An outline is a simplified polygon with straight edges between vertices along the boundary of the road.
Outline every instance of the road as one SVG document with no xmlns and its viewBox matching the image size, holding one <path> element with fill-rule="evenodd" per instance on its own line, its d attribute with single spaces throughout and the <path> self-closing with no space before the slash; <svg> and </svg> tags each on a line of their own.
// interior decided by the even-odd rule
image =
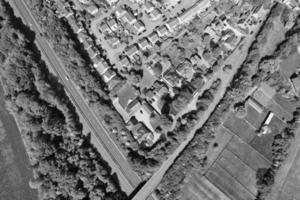
<svg viewBox="0 0 300 200">
<path fill-rule="evenodd" d="M 144 200 L 154 191 L 161 181 L 164 175 L 174 162 L 180 154 L 186 147 L 194 137 L 196 130 L 202 127 L 222 98 L 226 91 L 227 86 L 229 85 L 238 69 L 244 61 L 247 55 L 248 49 L 252 43 L 255 38 L 255 36 L 258 31 L 260 26 L 253 27 L 254 34 L 245 38 L 245 39 L 240 45 L 244 46 L 242 50 L 236 49 L 226 60 L 224 64 L 231 64 L 233 67 L 229 73 L 225 73 L 222 69 L 218 70 L 214 75 L 212 79 L 220 78 L 222 80 L 222 84 L 220 89 L 215 95 L 214 101 L 210 105 L 207 110 L 203 114 L 201 120 L 197 124 L 197 125 L 191 133 L 187 135 L 186 140 L 180 144 L 178 148 L 168 158 L 162 165 L 159 170 L 154 173 L 154 174 L 147 182 L 139 191 L 132 200 Z M 261 18 L 265 19 L 269 10 L 261 10 L 260 13 Z"/>
<path fill-rule="evenodd" d="M 109 134 L 98 119 L 93 111 L 92 112 L 76 87 L 75 83 L 68 79 L 68 75 L 62 63 L 55 53 L 51 46 L 45 38 L 41 37 L 39 33 L 43 32 L 39 25 L 31 13 L 25 2 L 26 1 L 12 0 L 8 0 L 14 9 L 16 14 L 19 14 L 24 22 L 29 25 L 30 28 L 36 32 L 36 43 L 49 64 L 49 66 L 58 76 L 58 77 L 64 86 L 71 100 L 74 104 L 80 114 L 86 121 L 95 139 L 97 139 L 96 146 L 104 159 L 108 162 L 112 169 L 112 171 L 116 173 L 119 179 L 122 190 L 129 194 L 139 185 L 141 181 L 137 174 L 131 168 L 126 159 L 122 153 L 109 135 Z"/>
</svg>

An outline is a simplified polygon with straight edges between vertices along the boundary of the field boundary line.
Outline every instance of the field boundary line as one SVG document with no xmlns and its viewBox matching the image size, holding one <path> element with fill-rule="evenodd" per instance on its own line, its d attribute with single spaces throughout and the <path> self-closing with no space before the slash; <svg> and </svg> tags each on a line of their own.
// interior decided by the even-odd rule
<svg viewBox="0 0 300 200">
<path fill-rule="evenodd" d="M 251 194 L 252 194 L 253 197 L 257 196 L 256 195 L 252 193 L 252 192 L 248 190 L 248 188 L 243 185 L 245 184 L 243 184 L 234 176 L 227 170 L 218 163 L 215 163 L 220 167 L 235 180 L 236 180 L 236 182 L 240 184 L 245 190 Z M 256 171 L 252 169 L 254 172 Z M 246 166 L 248 166 L 247 164 Z"/>
<path fill-rule="evenodd" d="M 209 170 L 219 159 L 223 153 L 226 148 L 227 148 L 228 144 L 232 141 L 233 136 L 230 132 L 229 134 L 231 134 L 231 138 L 230 139 L 219 154 L 216 158 L 209 166 L 206 170 L 205 169 L 204 175 L 208 172 L 206 171 L 210 171 Z M 222 125 L 221 125 L 222 127 L 224 126 Z"/>
<path fill-rule="evenodd" d="M 259 152 L 248 143 L 244 141 L 241 137 L 237 135 L 224 126 L 224 128 L 225 128 L 229 131 L 235 136 L 242 140 L 242 142 L 246 144 L 248 146 L 253 150 L 258 153 L 261 157 L 269 163 L 272 164 L 272 162 Z"/>
</svg>

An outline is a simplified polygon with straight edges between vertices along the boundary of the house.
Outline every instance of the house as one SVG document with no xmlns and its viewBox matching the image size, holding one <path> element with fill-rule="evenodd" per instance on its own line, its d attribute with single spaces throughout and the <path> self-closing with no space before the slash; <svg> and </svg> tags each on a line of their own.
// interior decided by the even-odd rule
<svg viewBox="0 0 300 200">
<path fill-rule="evenodd" d="M 153 21 L 157 20 L 162 17 L 162 12 L 157 8 L 155 8 L 150 14 L 150 16 Z"/>
<path fill-rule="evenodd" d="M 119 18 L 123 17 L 127 12 L 123 7 L 118 7 L 116 11 L 115 12 L 116 17 Z"/>
<path fill-rule="evenodd" d="M 257 101 L 250 97 L 247 101 L 247 104 L 253 108 L 260 114 L 262 114 L 264 110 L 263 106 L 257 102 Z"/>
<path fill-rule="evenodd" d="M 103 75 L 109 67 L 106 62 L 103 62 L 96 57 L 96 58 L 93 59 L 93 63 L 94 63 L 93 65 L 100 75 Z"/>
<path fill-rule="evenodd" d="M 204 32 L 210 36 L 211 39 L 212 37 L 212 39 L 215 43 L 219 43 L 218 42 L 220 38 L 219 34 L 218 36 L 217 33 L 209 26 L 207 26 L 204 31 Z"/>
<path fill-rule="evenodd" d="M 167 35 L 168 35 L 169 32 L 167 27 L 164 25 L 162 26 L 160 26 L 157 31 L 159 37 L 163 37 Z"/>
<path fill-rule="evenodd" d="M 101 23 L 101 25 L 99 27 L 99 31 L 103 33 L 107 33 L 105 32 L 110 33 L 112 32 L 112 31 L 107 23 Z"/>
<path fill-rule="evenodd" d="M 141 105 L 133 114 L 133 115 L 136 119 L 144 124 L 151 132 L 155 132 L 154 128 L 151 123 L 151 119 L 152 115 L 156 114 L 156 112 L 152 106 L 146 101 L 143 101 Z"/>
<path fill-rule="evenodd" d="M 261 127 L 259 132 L 258 135 L 260 138 L 263 134 L 264 135 L 268 134 L 272 132 L 271 127 L 269 125 L 272 120 L 274 116 L 274 113 L 273 112 L 269 112 L 263 123 L 262 127 Z"/>
<path fill-rule="evenodd" d="M 119 62 L 122 67 L 126 67 L 130 65 L 130 62 L 127 56 L 125 56 L 119 61 L 121 62 Z"/>
<path fill-rule="evenodd" d="M 102 75 L 104 80 L 106 83 L 110 81 L 115 75 L 116 77 L 116 75 L 115 71 L 111 69 L 107 69 L 103 75 Z"/>
<path fill-rule="evenodd" d="M 67 18 L 68 18 L 73 15 L 73 12 L 69 9 L 71 8 L 66 7 L 61 1 L 56 1 L 58 10 L 60 14 L 59 17 L 60 18 L 64 17 Z"/>
<path fill-rule="evenodd" d="M 138 44 L 140 48 L 140 49 L 145 50 L 149 48 L 151 48 L 151 46 L 148 40 L 146 39 L 148 38 L 144 38 L 140 40 Z"/>
<path fill-rule="evenodd" d="M 156 62 L 151 68 L 151 70 L 152 74 L 158 78 L 160 78 L 162 75 L 163 71 L 163 67 L 161 63 L 162 62 Z"/>
<path fill-rule="evenodd" d="M 192 55 L 190 59 L 190 60 L 192 64 L 193 65 L 197 65 L 198 63 L 201 59 L 201 58 L 197 53 L 193 55 Z"/>
<path fill-rule="evenodd" d="M 92 40 L 89 38 L 85 38 L 87 39 L 83 41 L 83 45 L 86 50 L 90 49 L 93 45 L 94 45 Z"/>
<path fill-rule="evenodd" d="M 129 12 L 126 12 L 121 19 L 125 22 L 131 25 L 132 25 L 137 22 L 137 20 L 133 14 Z"/>
<path fill-rule="evenodd" d="M 78 36 L 78 40 L 79 38 L 80 43 L 82 43 L 86 40 L 88 39 L 86 38 L 90 38 L 89 37 L 85 31 L 83 31 L 77 34 Z"/>
<path fill-rule="evenodd" d="M 136 34 L 139 34 L 145 30 L 145 26 L 142 21 L 138 20 L 140 21 L 135 22 L 133 25 L 134 29 L 136 30 Z"/>
<path fill-rule="evenodd" d="M 98 12 L 98 8 L 94 5 L 92 5 L 86 8 L 87 12 L 91 14 L 92 15 L 96 15 Z"/>
<path fill-rule="evenodd" d="M 193 78 L 194 72 L 193 67 L 189 64 L 185 63 L 181 63 L 176 69 L 176 72 L 180 75 L 185 78 L 189 81 Z"/>
<path fill-rule="evenodd" d="M 75 34 L 78 34 L 84 30 L 83 27 L 77 25 L 75 21 L 72 20 L 70 23 L 70 25 L 73 30 Z"/>
<path fill-rule="evenodd" d="M 110 94 L 114 94 L 118 93 L 118 92 L 122 87 L 125 84 L 123 80 L 118 76 L 114 76 L 107 84 L 108 88 L 110 92 Z"/>
<path fill-rule="evenodd" d="M 109 20 L 108 21 L 107 23 L 108 25 L 112 31 L 116 31 L 118 28 L 118 24 L 116 20 L 116 19 L 113 18 Z"/>
<path fill-rule="evenodd" d="M 299 96 L 300 92 L 300 76 L 297 76 L 291 79 L 291 80 L 293 87 L 295 91 Z"/>
<path fill-rule="evenodd" d="M 181 85 L 182 77 L 173 69 L 168 70 L 165 74 L 164 73 L 163 79 L 165 83 L 171 87 L 179 86 Z"/>
<path fill-rule="evenodd" d="M 114 47 L 115 47 L 120 44 L 120 40 L 116 37 L 112 37 L 109 41 L 110 44 Z"/>
<path fill-rule="evenodd" d="M 132 45 L 128 48 L 126 52 L 127 56 L 131 59 L 134 59 L 134 55 L 138 54 L 139 52 L 137 45 L 133 44 L 135 45 Z"/>
<path fill-rule="evenodd" d="M 97 51 L 98 50 L 92 47 L 88 49 L 87 50 L 88 54 L 92 60 L 94 58 L 100 53 Z"/>
<path fill-rule="evenodd" d="M 151 2 L 153 1 L 147 0 L 146 0 L 143 6 L 143 12 L 144 10 L 147 14 L 148 13 L 152 12 L 155 8 L 153 3 Z"/>
<path fill-rule="evenodd" d="M 133 136 L 137 141 L 140 144 L 145 141 L 149 134 L 152 134 L 150 130 L 141 122 L 140 121 L 137 125 L 136 124 L 132 130 Z"/>
<path fill-rule="evenodd" d="M 78 0 L 80 3 L 85 4 L 89 4 L 90 2 L 90 0 Z"/>
<path fill-rule="evenodd" d="M 159 37 L 157 33 L 156 32 L 152 32 L 149 36 L 148 34 L 148 40 L 153 44 L 155 44 L 159 39 Z"/>
<path fill-rule="evenodd" d="M 168 88 L 166 84 L 162 82 L 156 81 L 152 86 L 151 88 L 147 90 L 145 95 L 147 99 L 147 100 L 156 111 L 160 114 L 161 114 L 161 111 L 165 103 L 165 101 L 162 97 L 167 94 L 169 93 L 169 92 Z"/>
<path fill-rule="evenodd" d="M 171 33 L 172 32 L 174 31 L 174 30 L 180 23 L 179 19 L 176 17 L 170 20 L 169 21 L 166 25 Z"/>
<path fill-rule="evenodd" d="M 300 4 L 299 0 L 281 0 L 279 1 L 285 4 L 290 8 L 294 10 L 299 10 L 300 8 Z"/>
<path fill-rule="evenodd" d="M 107 0 L 105 1 L 111 5 L 115 4 L 120 0 Z"/>
<path fill-rule="evenodd" d="M 124 85 L 123 86 L 119 91 L 118 90 L 117 97 L 113 99 L 113 104 L 117 110 L 123 118 L 126 123 L 129 121 L 135 111 L 136 111 L 141 107 L 141 103 L 139 101 L 137 97 L 138 97 L 137 91 L 129 84 L 128 83 Z"/>
<path fill-rule="evenodd" d="M 63 9 L 62 7 L 61 14 L 59 17 L 63 17 L 68 18 L 72 16 L 73 14 L 73 12 L 69 9 L 65 7 Z"/>
</svg>

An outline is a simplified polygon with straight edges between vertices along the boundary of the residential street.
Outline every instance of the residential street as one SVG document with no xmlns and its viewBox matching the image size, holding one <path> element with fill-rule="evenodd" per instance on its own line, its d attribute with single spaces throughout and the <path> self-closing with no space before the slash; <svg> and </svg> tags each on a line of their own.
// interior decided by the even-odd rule
<svg viewBox="0 0 300 200">
<path fill-rule="evenodd" d="M 187 139 L 183 142 L 180 145 L 173 154 L 169 156 L 167 160 L 166 160 L 158 171 L 151 177 L 140 191 L 136 195 L 132 200 L 139 200 L 146 199 L 149 194 L 154 191 L 157 186 L 158 186 L 164 175 L 171 166 L 175 160 L 185 148 L 193 138 L 197 129 L 201 128 L 212 113 L 219 102 L 222 98 L 225 92 L 227 87 L 230 83 L 235 74 L 245 59 L 247 55 L 248 49 L 252 43 L 254 39 L 255 34 L 252 35 L 246 38 L 242 43 L 243 47 L 242 52 L 237 48 L 227 59 L 224 64 L 232 64 L 233 68 L 228 74 L 223 72 L 222 68 L 216 73 L 214 75 L 211 80 L 215 80 L 219 77 L 222 81 L 222 85 L 218 92 L 215 96 L 214 101 L 210 105 L 208 109 L 204 112 L 201 119 L 198 124 L 191 133 L 187 135 Z M 264 20 L 268 12 L 266 11 L 261 13 L 261 18 Z M 255 30 L 253 28 L 254 34 L 259 30 L 259 25 Z"/>
</svg>

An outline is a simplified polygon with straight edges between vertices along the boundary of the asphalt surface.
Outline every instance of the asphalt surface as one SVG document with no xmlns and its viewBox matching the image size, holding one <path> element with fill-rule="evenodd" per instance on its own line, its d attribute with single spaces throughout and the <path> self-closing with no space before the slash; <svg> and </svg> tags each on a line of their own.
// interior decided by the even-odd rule
<svg viewBox="0 0 300 200">
<path fill-rule="evenodd" d="M 129 194 L 140 184 L 141 180 L 135 172 L 131 168 L 125 157 L 116 145 L 94 113 L 90 109 L 79 92 L 75 85 L 68 77 L 69 77 L 62 63 L 55 53 L 53 49 L 46 39 L 42 37 L 39 33 L 43 32 L 39 26 L 39 25 L 32 15 L 29 9 L 24 1 L 16 0 L 9 0 L 16 13 L 20 15 L 22 19 L 32 30 L 36 32 L 36 43 L 42 54 L 44 55 L 53 71 L 58 75 L 58 77 L 64 86 L 70 98 L 76 107 L 78 111 L 86 121 L 86 122 L 92 131 L 92 134 L 97 138 L 96 145 L 103 158 L 108 162 L 114 172 L 117 174 L 122 190 Z"/>
<path fill-rule="evenodd" d="M 154 174 L 147 182 L 137 193 L 132 200 L 141 200 L 145 199 L 154 191 L 161 181 L 163 177 L 167 171 L 172 165 L 176 159 L 180 154 L 192 140 L 194 138 L 195 132 L 197 129 L 201 128 L 212 113 L 225 93 L 228 85 L 229 85 L 237 71 L 245 59 L 249 48 L 252 43 L 254 39 L 256 34 L 251 35 L 247 38 L 241 43 L 246 47 L 241 51 L 237 49 L 227 58 L 224 64 L 232 64 L 233 68 L 229 73 L 224 73 L 222 69 L 220 69 L 216 72 L 212 78 L 212 80 L 216 80 L 219 77 L 222 81 L 221 87 L 215 95 L 214 99 L 207 110 L 203 113 L 201 118 L 194 129 L 189 135 L 188 133 L 186 140 L 182 142 L 172 154 L 168 156 L 168 158 L 162 165 L 159 170 L 154 173 Z M 269 12 L 265 11 L 261 15 L 262 18 L 265 19 L 266 15 Z M 256 33 L 259 29 L 259 25 L 252 30 Z"/>
</svg>

